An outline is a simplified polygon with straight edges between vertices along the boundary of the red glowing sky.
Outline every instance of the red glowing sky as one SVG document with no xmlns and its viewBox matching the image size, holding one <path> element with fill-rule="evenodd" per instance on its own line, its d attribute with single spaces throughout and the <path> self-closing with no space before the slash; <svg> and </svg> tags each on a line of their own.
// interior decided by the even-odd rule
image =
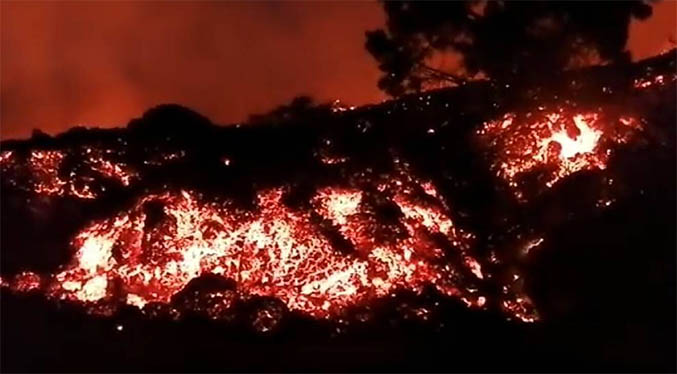
<svg viewBox="0 0 677 374">
<path fill-rule="evenodd" d="M 109 127 L 123 125 L 154 104 L 173 102 L 189 106 L 219 123 L 242 121 L 251 113 L 262 113 L 301 94 L 311 95 L 321 102 L 337 99 L 356 105 L 380 101 L 386 97 L 375 87 L 379 74 L 375 63 L 363 48 L 365 31 L 384 25 L 384 16 L 379 4 L 374 2 L 300 2 L 278 3 L 244 2 L 231 3 L 199 2 L 163 3 L 137 2 L 4 2 L 1 6 L 1 139 L 28 137 L 34 127 L 53 134 L 76 125 Z M 667 1 L 654 6 L 654 16 L 646 22 L 633 22 L 628 46 L 636 59 L 654 55 L 670 46 L 668 39 L 677 29 L 677 1 Z"/>
</svg>

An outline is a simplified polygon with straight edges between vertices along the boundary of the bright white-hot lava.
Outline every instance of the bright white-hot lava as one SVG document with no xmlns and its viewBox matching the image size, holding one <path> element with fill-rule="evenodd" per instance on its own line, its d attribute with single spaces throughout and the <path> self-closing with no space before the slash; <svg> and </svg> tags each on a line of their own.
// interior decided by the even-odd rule
<svg viewBox="0 0 677 374">
<path fill-rule="evenodd" d="M 640 123 L 633 117 L 625 116 L 615 119 L 605 118 L 602 111 L 574 112 L 560 108 L 556 111 L 532 113 L 526 117 L 511 113 L 505 114 L 502 119 L 488 122 L 479 130 L 477 134 L 482 146 L 490 152 L 491 166 L 499 178 L 504 179 L 514 190 L 517 197 L 522 200 L 524 195 L 519 182 L 525 174 L 535 171 L 544 172 L 542 180 L 545 186 L 550 187 L 562 179 L 574 173 L 584 170 L 605 169 L 609 158 L 611 145 L 624 143 L 642 129 Z"/>
</svg>

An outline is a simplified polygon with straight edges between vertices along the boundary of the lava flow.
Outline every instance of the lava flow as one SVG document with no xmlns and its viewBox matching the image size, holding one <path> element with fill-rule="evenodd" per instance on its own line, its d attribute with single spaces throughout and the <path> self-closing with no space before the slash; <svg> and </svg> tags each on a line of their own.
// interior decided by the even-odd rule
<svg viewBox="0 0 677 374">
<path fill-rule="evenodd" d="M 145 311 L 164 304 L 178 316 L 181 312 L 176 300 L 196 280 L 207 275 L 235 283 L 233 288 L 213 290 L 197 296 L 201 301 L 182 306 L 221 320 L 236 303 L 261 296 L 279 300 L 286 309 L 314 318 L 333 319 L 346 311 L 404 291 L 420 294 L 431 287 L 442 296 L 456 298 L 472 308 L 499 307 L 510 318 L 531 322 L 539 318 L 516 280 L 521 276 L 513 273 L 511 281 L 500 285 L 500 295 L 482 292 L 488 281 L 500 283 L 504 279 L 487 272 L 484 265 L 495 261 L 476 256 L 474 235 L 453 223 L 450 207 L 433 183 L 416 178 L 405 163 L 393 159 L 396 171 L 372 177 L 366 184 L 350 179 L 348 185 L 317 187 L 304 208 L 293 208 L 284 203 L 285 186 L 258 191 L 255 209 L 246 209 L 229 200 L 211 200 L 192 190 L 178 189 L 140 195 L 133 206 L 110 218 L 93 221 L 78 232 L 70 243 L 74 259 L 53 275 L 24 272 L 2 282 L 15 292 L 39 291 L 53 298 L 91 306 L 91 311 L 109 315 L 125 303 Z M 634 118 L 622 117 L 612 124 L 599 112 L 571 114 L 561 109 L 522 120 L 512 113 L 484 125 L 477 135 L 488 149 L 499 155 L 491 167 L 522 197 L 518 182 L 522 175 L 546 166 L 545 184 L 547 188 L 576 171 L 605 168 L 611 144 L 625 143 L 642 128 Z M 64 177 L 64 162 L 71 153 L 55 150 L 31 151 L 26 160 L 29 191 L 37 195 L 94 199 L 105 192 L 105 185 L 93 183 L 97 178 L 112 181 L 124 189 L 139 177 L 136 171 L 115 159 L 109 151 L 86 147 L 77 152 L 81 164 Z M 4 151 L 1 162 L 3 171 L 21 170 L 22 161 L 10 151 Z M 268 307 L 268 313 L 282 313 Z"/>
<path fill-rule="evenodd" d="M 45 290 L 51 297 L 85 303 L 103 303 L 113 309 L 117 300 L 141 308 L 150 303 L 168 304 L 191 280 L 210 273 L 236 282 L 238 298 L 246 299 L 253 296 L 269 296 L 281 300 L 288 309 L 318 318 L 330 318 L 351 307 L 404 290 L 420 293 L 426 286 L 432 286 L 444 295 L 460 298 L 471 307 L 483 307 L 487 297 L 478 292 L 477 284 L 485 277 L 480 263 L 472 254 L 473 235 L 455 226 L 446 212 L 445 204 L 437 197 L 437 191 L 428 183 L 421 184 L 403 173 L 380 181 L 376 198 L 389 200 L 399 211 L 397 222 L 380 223 L 374 205 L 363 190 L 353 187 L 319 189 L 311 200 L 311 212 L 294 211 L 282 202 L 283 188 L 271 189 L 259 193 L 257 209 L 250 211 L 238 208 L 229 202 L 205 202 L 196 192 L 182 191 L 145 195 L 130 209 L 112 218 L 92 223 L 77 234 L 72 243 L 75 253 L 73 261 L 57 274 L 40 280 L 36 274 L 26 273 L 19 275 L 10 284 L 14 291 Z M 524 295 L 504 302 L 506 312 L 525 321 L 532 321 L 536 316 L 522 312 L 530 308 Z M 339 252 L 323 232 L 332 232 L 353 247 L 349 254 Z M 232 303 L 232 294 L 218 294 L 218 306 Z M 459 268 L 444 259 L 451 255 L 460 257 Z"/>
<path fill-rule="evenodd" d="M 575 112 L 570 109 L 559 108 L 553 111 L 546 111 L 541 106 L 536 113 L 530 112 L 523 117 L 513 113 L 507 113 L 499 120 L 487 122 L 477 133 L 484 147 L 490 151 L 492 161 L 491 167 L 499 178 L 503 179 L 513 190 L 518 199 L 524 201 L 526 197 L 521 187 L 521 178 L 531 172 L 542 172 L 540 180 L 545 187 L 551 187 L 559 181 L 572 174 L 584 170 L 605 169 L 614 145 L 626 143 L 642 129 L 640 122 L 633 117 L 625 116 L 615 119 L 605 118 L 602 111 Z"/>
<path fill-rule="evenodd" d="M 92 182 L 99 178 L 111 180 L 122 186 L 128 186 L 138 177 L 134 171 L 123 163 L 112 161 L 109 155 L 113 150 L 103 150 L 90 147 L 85 147 L 75 154 L 82 158 L 83 162 L 64 176 L 63 167 L 69 154 L 60 150 L 33 150 L 22 160 L 12 151 L 0 151 L 0 170 L 6 175 L 10 175 L 7 180 L 13 187 L 39 195 L 46 196 L 61 197 L 68 196 L 81 199 L 95 199 L 105 191 L 105 187 Z M 27 175 L 22 171 L 25 167 L 28 171 Z M 20 178 L 14 178 L 17 174 Z"/>
<path fill-rule="evenodd" d="M 471 309 L 500 309 L 507 318 L 531 323 L 539 318 L 524 288 L 523 266 L 533 249 L 551 241 L 549 228 L 520 221 L 521 214 L 508 215 L 470 199 L 492 201 L 495 190 L 480 188 L 468 194 L 464 188 L 492 172 L 522 204 L 510 204 L 516 210 L 527 209 L 534 191 L 559 191 L 551 188 L 580 172 L 606 169 L 621 145 L 656 136 L 650 114 L 641 105 L 658 106 L 665 87 L 673 87 L 674 76 L 666 73 L 636 80 L 631 89 L 610 103 L 594 107 L 573 104 L 512 111 L 488 121 L 450 129 L 448 96 L 384 104 L 380 107 L 343 110 L 336 105 L 308 113 L 310 120 L 280 132 L 277 116 L 270 127 L 220 128 L 192 111 L 172 106 L 153 109 L 125 129 L 75 133 L 11 143 L 0 154 L 4 200 L 18 219 L 2 221 L 17 232 L 9 242 L 16 261 L 3 268 L 2 289 L 18 293 L 40 293 L 53 300 L 84 306 L 89 312 L 111 316 L 124 307 L 153 316 L 160 309 L 177 318 L 195 312 L 216 320 L 229 320 L 242 310 L 266 331 L 287 311 L 314 319 L 342 321 L 356 311 L 408 294 L 457 301 Z M 478 149 L 488 162 L 488 171 L 472 162 L 477 171 L 454 174 Z M 448 151 L 457 139 L 466 139 L 466 129 L 472 129 L 473 146 L 456 153 Z M 74 220 L 45 229 L 63 211 L 76 212 Z M 45 231 L 47 239 L 22 237 L 23 225 Z M 435 160 L 459 157 L 437 168 L 422 168 L 420 160 Z M 486 118 L 487 109 L 469 107 L 469 118 Z M 599 208 L 609 206 L 615 197 L 602 190 Z M 32 251 L 51 254 L 44 262 L 25 255 Z M 402 312 L 428 318 L 431 310 L 426 308 Z M 266 307 L 254 312 L 248 309 L 262 300 Z M 426 145 L 425 157 L 417 158 L 418 145 Z M 458 89 L 481 93 L 482 85 Z M 395 120 L 405 129 L 387 130 Z M 638 98 L 638 105 L 622 105 Z M 57 243 L 52 257 L 52 235 Z M 325 128 L 316 123 L 332 123 Z"/>
</svg>

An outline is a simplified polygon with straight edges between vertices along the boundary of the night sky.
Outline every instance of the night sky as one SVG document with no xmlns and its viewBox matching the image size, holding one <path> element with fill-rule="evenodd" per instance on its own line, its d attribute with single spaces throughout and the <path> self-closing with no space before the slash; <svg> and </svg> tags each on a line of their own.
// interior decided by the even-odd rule
<svg viewBox="0 0 677 374">
<path fill-rule="evenodd" d="M 364 31 L 382 27 L 385 18 L 380 5 L 374 2 L 300 2 L 278 3 L 243 2 L 235 3 L 197 2 L 159 4 L 155 2 L 3 2 L 1 30 L 1 138 L 6 139 L 28 137 L 34 127 L 54 135 L 76 125 L 108 127 L 123 125 L 153 105 L 172 102 L 190 107 L 219 123 L 243 122 L 249 114 L 262 113 L 301 94 L 310 95 L 320 102 L 339 99 L 347 104 L 357 105 L 380 101 L 387 97 L 375 87 L 379 74 L 376 64 L 364 49 Z M 633 22 L 628 46 L 636 59 L 652 56 L 670 47 L 677 28 L 677 1 L 667 1 L 654 6 L 654 16 L 645 22 Z"/>
</svg>

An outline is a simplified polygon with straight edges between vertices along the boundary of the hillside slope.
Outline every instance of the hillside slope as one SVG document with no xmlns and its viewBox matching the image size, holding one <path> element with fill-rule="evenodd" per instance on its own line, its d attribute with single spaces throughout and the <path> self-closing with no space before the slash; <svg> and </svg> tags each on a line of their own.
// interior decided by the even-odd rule
<svg viewBox="0 0 677 374">
<path fill-rule="evenodd" d="M 675 292 L 675 52 L 628 66 L 599 67 L 560 75 L 541 87 L 507 87 L 486 81 L 361 108 L 343 108 L 337 105 L 291 108 L 254 118 L 251 123 L 221 127 L 189 109 L 174 105 L 158 106 L 119 130 L 75 129 L 52 138 L 38 133 L 28 141 L 5 141 L 0 145 L 2 237 L 3 370 L 54 368 L 63 352 L 89 352 L 60 363 L 62 370 L 110 370 L 186 368 L 275 370 L 323 367 L 332 362 L 341 371 L 387 364 L 399 370 L 567 370 L 674 370 Z M 137 333 L 154 340 L 146 358 L 138 356 Z M 239 352 L 231 363 L 219 362 L 216 347 Z M 276 357 L 268 362 L 255 362 L 256 349 Z M 346 360 L 333 353 L 353 349 Z M 179 341 L 203 341 L 194 347 L 188 347 Z M 383 350 L 360 346 L 370 340 Z M 480 360 L 488 355 L 499 358 L 492 362 Z M 319 352 L 307 353 L 315 343 Z"/>
</svg>

